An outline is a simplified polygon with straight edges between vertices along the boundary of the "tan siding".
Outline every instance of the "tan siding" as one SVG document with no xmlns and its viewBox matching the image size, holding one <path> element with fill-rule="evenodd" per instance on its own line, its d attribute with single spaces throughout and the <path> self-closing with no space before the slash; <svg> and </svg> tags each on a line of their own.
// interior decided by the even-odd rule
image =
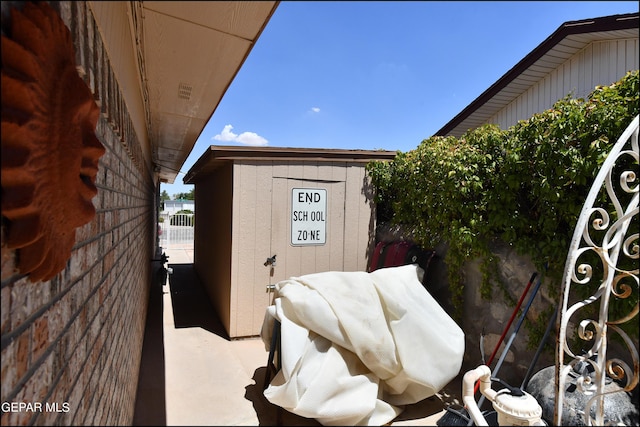
<svg viewBox="0 0 640 427">
<path fill-rule="evenodd" d="M 289 162 L 288 166 L 287 177 L 293 179 L 304 179 L 304 168 L 303 164 L 293 163 Z"/>
<path fill-rule="evenodd" d="M 527 96 L 526 101 L 527 99 L 526 107 L 525 111 L 522 113 L 526 116 L 530 116 L 531 112 L 535 111 L 536 102 L 535 101 L 535 93 L 532 91 L 527 90 L 529 91 L 526 92 Z"/>
<path fill-rule="evenodd" d="M 325 245 L 309 246 L 310 251 L 315 252 L 310 257 L 314 262 L 309 264 L 309 271 L 326 271 L 330 270 L 330 259 L 333 246 L 336 244 L 336 239 L 331 237 L 331 230 L 333 225 L 337 223 L 337 217 L 338 213 L 334 202 L 335 193 L 337 192 L 334 184 L 318 182 L 310 182 L 307 186 L 310 188 L 323 188 L 327 190 L 326 211 L 327 219 L 325 233 Z M 316 178 L 318 175 L 318 168 L 315 166 Z"/>
<path fill-rule="evenodd" d="M 331 244 L 331 249 L 328 255 L 328 266 L 324 267 L 323 270 L 336 271 L 343 271 L 345 264 L 345 256 L 343 240 L 348 240 L 354 238 L 345 233 L 344 225 L 345 217 L 346 181 L 334 184 L 328 194 L 331 215 L 327 227 L 327 241 Z M 345 170 L 344 166 L 333 168 L 336 172 Z"/>
<path fill-rule="evenodd" d="M 585 98 L 589 92 L 589 88 L 591 80 L 591 64 L 587 60 L 587 48 L 578 53 L 576 58 L 578 71 L 578 75 L 577 79 L 578 83 L 576 97 L 581 98 Z"/>
<path fill-rule="evenodd" d="M 234 199 L 238 199 L 237 210 L 234 210 L 234 216 L 238 218 L 238 228 L 234 229 L 233 238 L 234 244 L 233 255 L 237 268 L 235 278 L 231 285 L 232 305 L 232 319 L 231 323 L 233 336 L 244 336 L 253 323 L 253 287 L 257 279 L 255 266 L 257 261 L 256 242 L 264 237 L 258 234 L 262 231 L 256 226 L 256 217 L 258 213 L 258 200 L 257 196 L 261 188 L 258 178 L 257 168 L 250 164 L 236 164 L 234 168 L 234 175 L 237 180 L 235 184 Z"/>
<path fill-rule="evenodd" d="M 198 212 L 195 218 L 196 235 L 200 237 L 194 242 L 194 267 L 209 297 L 225 328 L 229 331 L 230 307 L 230 287 L 226 284 L 230 282 L 231 255 L 232 201 L 232 170 L 231 165 L 227 165 L 206 178 L 196 186 L 195 194 L 198 202 Z"/>
<path fill-rule="evenodd" d="M 596 76 L 599 76 L 601 82 L 609 82 L 609 63 L 602 60 L 598 61 L 594 61 L 594 71 Z M 602 43 L 595 43 L 594 46 L 594 58 L 609 58 L 609 45 Z"/>
<path fill-rule="evenodd" d="M 359 192 L 358 196 L 359 204 L 359 220 L 358 243 L 358 252 L 356 257 L 357 265 L 356 269 L 360 271 L 366 271 L 369 258 L 375 244 L 375 205 L 373 201 L 373 195 L 367 191 L 369 181 L 364 168 L 351 166 L 350 170 L 358 177 L 354 179 L 354 191 L 358 186 Z"/>
<path fill-rule="evenodd" d="M 361 218 L 361 225 L 359 241 L 361 246 L 358 258 L 358 269 L 366 272 L 370 257 L 373 252 L 376 243 L 375 239 L 376 221 L 376 207 L 373 198 L 373 190 L 369 188 L 370 180 L 365 169 L 361 169 L 361 188 L 370 190 L 361 193 L 361 208 L 360 212 Z"/>
<path fill-rule="evenodd" d="M 238 214 L 240 212 L 240 197 L 238 196 L 240 189 L 240 169 L 233 167 L 233 185 L 232 233 L 231 256 L 231 276 L 230 283 L 228 284 L 230 296 L 229 325 L 228 332 L 231 337 L 236 336 L 237 328 L 237 304 L 236 285 L 239 280 L 239 273 L 240 269 L 239 264 L 241 261 L 238 256 L 240 243 L 237 237 L 238 230 L 241 230 L 242 215 Z"/>
<path fill-rule="evenodd" d="M 251 323 L 246 325 L 244 329 L 238 331 L 241 336 L 253 335 L 260 330 L 264 317 L 265 310 L 270 301 L 266 288 L 269 283 L 269 267 L 263 264 L 271 254 L 271 243 L 272 233 L 271 226 L 272 180 L 273 168 L 270 161 L 261 165 L 255 162 L 244 167 L 254 167 L 256 171 L 256 186 L 258 190 L 255 196 L 256 203 L 254 251 L 255 255 L 253 260 L 254 278 L 253 282 L 248 282 L 244 285 L 252 294 L 253 302 Z M 250 248 L 246 248 L 248 253 Z"/>
<path fill-rule="evenodd" d="M 345 255 L 344 266 L 345 271 L 353 271 L 357 270 L 357 262 L 353 259 L 357 252 L 358 245 L 357 240 L 357 235 L 359 214 L 358 213 L 357 199 L 354 198 L 351 183 L 347 183 L 345 202 L 345 213 L 344 230 L 345 228 L 344 251 Z"/>
<path fill-rule="evenodd" d="M 640 48 L 639 44 L 638 39 L 634 39 L 636 40 L 631 40 L 625 43 L 625 48 L 626 52 L 625 55 L 625 59 L 627 64 L 638 64 L 639 62 L 639 57 L 640 53 L 638 51 Z M 625 68 L 630 68 L 626 64 Z M 628 70 L 625 70 L 625 74 Z"/>
<path fill-rule="evenodd" d="M 363 187 L 365 172 L 364 163 L 273 160 L 235 160 L 232 167 L 228 166 L 230 179 L 224 185 L 230 188 L 227 204 L 233 212 L 227 220 L 233 230 L 229 239 L 229 280 L 220 279 L 216 285 L 226 289 L 226 293 L 220 290 L 211 293 L 212 298 L 228 298 L 228 304 L 220 309 L 223 322 L 231 338 L 259 335 L 266 308 L 272 301 L 273 294 L 266 292 L 266 286 L 296 276 L 325 271 L 343 271 L 366 270 L 369 250 L 375 236 L 373 227 L 375 211 Z M 326 239 L 323 245 L 296 246 L 291 244 L 291 197 L 293 188 L 321 188 L 327 190 Z M 197 271 L 211 268 L 207 259 L 216 254 L 200 240 L 200 230 L 204 228 L 208 239 L 215 239 L 215 229 L 223 224 L 206 224 L 198 230 L 196 254 Z M 213 200 L 211 189 L 219 184 L 212 179 L 197 181 L 197 198 Z M 201 227 L 201 221 L 206 221 L 201 214 L 210 214 L 217 202 L 205 203 L 197 216 L 197 226 Z M 276 264 L 272 277 L 270 267 L 263 266 L 266 258 L 276 254 Z M 210 278 L 210 272 L 201 275 Z"/>
<path fill-rule="evenodd" d="M 550 105 L 551 101 L 551 77 L 552 76 L 548 75 L 544 78 L 543 85 L 543 93 L 542 104 L 541 104 L 537 107 L 542 109 L 540 110 L 542 111 L 547 108 L 546 106 Z"/>
<path fill-rule="evenodd" d="M 337 164 L 333 169 L 333 180 L 335 181 L 346 182 L 347 178 L 347 169 L 344 164 Z"/>
<path fill-rule="evenodd" d="M 305 162 L 302 167 L 303 169 L 303 178 L 306 180 L 317 180 L 318 176 L 318 162 Z"/>
<path fill-rule="evenodd" d="M 334 181 L 344 181 L 344 178 L 342 174 L 337 173 L 337 171 L 341 171 L 344 169 L 343 164 L 338 163 L 334 162 L 330 162 L 324 163 L 318 163 L 317 170 L 317 180 Z M 338 176 L 338 178 L 335 177 Z M 342 179 L 339 178 L 342 177 Z"/>
<path fill-rule="evenodd" d="M 616 44 L 617 53 L 616 51 L 616 64 L 615 75 L 624 75 L 626 71 L 627 64 L 626 45 L 632 43 L 627 43 L 624 41 L 618 41 Z"/>
<path fill-rule="evenodd" d="M 286 261 L 286 265 L 285 269 L 278 269 L 280 274 L 283 274 L 282 279 L 285 279 L 292 275 L 299 275 L 302 268 L 302 255 L 301 251 L 291 245 L 291 226 L 290 222 L 291 214 L 291 189 L 295 186 L 300 186 L 299 182 L 294 185 L 291 179 L 285 179 L 285 186 L 286 190 L 282 205 L 283 213 L 286 212 L 283 219 L 286 230 L 286 240 L 282 241 L 282 246 L 277 249 L 282 252 Z M 292 178 L 296 178 L 300 179 L 303 175 L 303 169 L 302 165 L 288 163 L 288 176 Z"/>
<path fill-rule="evenodd" d="M 607 79 L 605 84 L 610 84 L 617 80 L 616 76 L 618 67 L 618 51 L 617 46 L 618 42 L 612 42 L 607 44 L 608 48 L 608 56 L 609 60 L 607 62 L 607 75 L 608 79 Z"/>
<path fill-rule="evenodd" d="M 638 39 L 633 39 L 598 42 L 591 44 L 570 58 L 500 111 L 486 121 L 486 123 L 497 123 L 502 129 L 506 129 L 521 120 L 527 119 L 534 114 L 551 108 L 556 101 L 570 94 L 574 97 L 586 98 L 597 85 L 610 85 L 625 75 L 627 71 L 638 69 Z"/>
<path fill-rule="evenodd" d="M 277 269 L 274 270 L 274 277 L 270 278 L 270 284 L 274 284 L 277 281 L 286 278 L 279 272 L 289 270 L 291 262 L 286 251 L 288 244 L 290 233 L 290 226 L 288 218 L 290 218 L 290 211 L 288 195 L 288 181 L 284 178 L 276 178 L 287 176 L 288 170 L 288 164 L 277 163 L 273 167 L 272 202 L 271 206 L 272 226 L 271 244 L 272 244 L 270 256 L 276 253 L 277 257 Z"/>
<path fill-rule="evenodd" d="M 292 275 L 302 275 L 318 271 L 317 268 L 317 258 L 324 248 L 317 246 L 301 246 L 295 247 L 291 246 L 290 253 L 299 253 L 299 270 L 287 272 L 287 276 Z M 290 181 L 289 194 L 291 198 L 292 190 L 294 187 L 301 188 L 325 188 L 327 187 L 317 185 L 317 183 L 304 180 L 305 181 Z M 313 177 L 317 176 L 317 168 L 310 169 L 309 165 L 305 164 L 302 169 L 306 171 L 305 178 L 308 179 L 313 179 Z M 291 199 L 289 199 L 289 206 L 291 206 Z M 289 243 L 290 245 L 291 240 L 290 238 Z"/>
<path fill-rule="evenodd" d="M 531 106 L 529 113 L 530 117 L 537 109 L 537 108 L 540 103 L 541 96 L 541 92 L 538 90 L 532 90 L 530 89 L 529 91 L 531 94 L 532 103 Z"/>
<path fill-rule="evenodd" d="M 291 227 L 290 221 L 291 213 L 291 181 L 286 177 L 291 175 L 290 163 L 279 164 L 273 171 L 278 173 L 274 179 L 272 201 L 273 222 L 272 245 L 272 252 L 277 254 L 277 267 L 274 272 L 273 283 L 288 278 L 292 271 L 298 272 L 300 267 L 300 255 L 298 251 L 290 245 Z"/>
</svg>

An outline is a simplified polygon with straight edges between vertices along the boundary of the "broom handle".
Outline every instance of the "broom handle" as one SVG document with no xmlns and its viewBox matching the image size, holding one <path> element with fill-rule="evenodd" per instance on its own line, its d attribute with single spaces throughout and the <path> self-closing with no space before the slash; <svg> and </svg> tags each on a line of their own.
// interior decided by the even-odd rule
<svg viewBox="0 0 640 427">
<path fill-rule="evenodd" d="M 532 361 L 530 365 L 523 381 L 520 387 L 524 391 L 527 387 L 530 379 L 532 375 L 533 370 L 543 349 L 552 328 L 555 324 L 556 319 L 558 310 L 558 305 L 556 305 L 555 309 L 549 318 L 547 326 L 542 339 L 537 349 Z"/>
<path fill-rule="evenodd" d="M 496 354 L 508 331 L 530 288 L 537 274 L 535 271 L 530 278 L 523 293 L 520 298 L 501 336 L 487 362 L 486 365 L 490 366 Z M 478 392 L 480 381 L 476 381 L 474 388 L 474 394 Z"/>
<path fill-rule="evenodd" d="M 502 353 L 500 358 L 495 367 L 492 373 L 492 377 L 498 376 L 497 375 L 507 354 L 509 349 L 523 322 L 529 309 L 532 304 L 535 297 L 539 289 L 542 282 L 541 278 L 539 278 L 533 291 L 519 319 L 517 324 L 508 341 Z M 485 400 L 485 395 L 482 395 L 478 402 L 478 408 L 482 408 L 481 407 Z M 471 419 L 467 425 L 472 425 L 473 420 Z"/>
<path fill-rule="evenodd" d="M 522 314 L 519 319 L 517 324 L 508 341 L 504 350 L 493 371 L 492 375 L 496 376 L 503 363 L 509 349 L 522 324 L 526 317 L 526 315 L 540 287 L 542 282 L 541 278 L 539 278 L 533 291 L 524 309 Z"/>
</svg>

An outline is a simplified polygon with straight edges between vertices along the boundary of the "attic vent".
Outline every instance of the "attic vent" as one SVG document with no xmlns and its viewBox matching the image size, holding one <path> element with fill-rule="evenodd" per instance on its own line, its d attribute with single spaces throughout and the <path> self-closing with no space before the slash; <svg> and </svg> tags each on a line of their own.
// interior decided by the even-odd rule
<svg viewBox="0 0 640 427">
<path fill-rule="evenodd" d="M 178 93 L 178 97 L 182 99 L 189 100 L 191 96 L 192 87 L 193 86 L 182 83 L 179 84 Z"/>
</svg>

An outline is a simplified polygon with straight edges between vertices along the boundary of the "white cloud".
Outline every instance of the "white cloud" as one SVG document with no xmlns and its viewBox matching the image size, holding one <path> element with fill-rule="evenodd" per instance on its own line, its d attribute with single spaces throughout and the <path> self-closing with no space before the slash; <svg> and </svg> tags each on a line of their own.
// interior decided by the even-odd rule
<svg viewBox="0 0 640 427">
<path fill-rule="evenodd" d="M 238 135 L 232 132 L 233 126 L 229 124 L 225 125 L 221 133 L 214 136 L 213 139 L 220 141 L 227 142 L 235 142 L 246 145 L 253 146 L 265 146 L 268 144 L 268 140 L 264 138 L 253 132 L 243 132 L 242 134 Z"/>
<path fill-rule="evenodd" d="M 220 134 L 214 136 L 213 139 L 221 141 L 234 141 L 237 137 L 237 135 L 232 132 L 231 129 L 233 129 L 233 125 L 226 125 Z"/>
<path fill-rule="evenodd" d="M 315 113 L 319 113 L 320 112 L 320 108 L 318 107 L 313 107 L 312 106 L 311 111 Z"/>
<path fill-rule="evenodd" d="M 264 138 L 253 132 L 244 132 L 236 138 L 236 141 L 242 144 L 254 146 L 264 146 L 268 144 L 268 141 Z"/>
</svg>

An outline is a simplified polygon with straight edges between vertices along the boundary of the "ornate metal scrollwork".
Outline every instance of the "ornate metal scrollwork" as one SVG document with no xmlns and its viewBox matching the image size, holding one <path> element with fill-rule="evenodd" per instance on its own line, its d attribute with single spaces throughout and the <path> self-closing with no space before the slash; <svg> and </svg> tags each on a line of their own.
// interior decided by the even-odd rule
<svg viewBox="0 0 640 427">
<path fill-rule="evenodd" d="M 564 398 L 568 375 L 579 362 L 589 364 L 593 374 L 584 374 L 576 383 L 589 398 L 584 411 L 585 425 L 605 425 L 604 396 L 613 391 L 605 391 L 605 379 L 609 378 L 621 382 L 621 388 L 614 392 L 631 391 L 638 384 L 639 364 L 637 344 L 625 330 L 624 324 L 637 321 L 639 284 L 638 273 L 639 246 L 638 219 L 639 178 L 638 167 L 638 133 L 639 119 L 637 115 L 617 142 L 607 157 L 594 181 L 577 222 L 566 263 L 563 284 L 556 359 L 554 425 L 561 425 Z M 607 357 L 607 346 L 614 335 L 618 336 L 629 353 L 629 360 Z M 624 308 L 624 313 L 613 318 L 611 306 L 614 302 Z M 571 291 L 579 287 L 591 294 L 587 297 L 578 298 Z M 598 317 L 593 319 L 584 316 Z"/>
</svg>

